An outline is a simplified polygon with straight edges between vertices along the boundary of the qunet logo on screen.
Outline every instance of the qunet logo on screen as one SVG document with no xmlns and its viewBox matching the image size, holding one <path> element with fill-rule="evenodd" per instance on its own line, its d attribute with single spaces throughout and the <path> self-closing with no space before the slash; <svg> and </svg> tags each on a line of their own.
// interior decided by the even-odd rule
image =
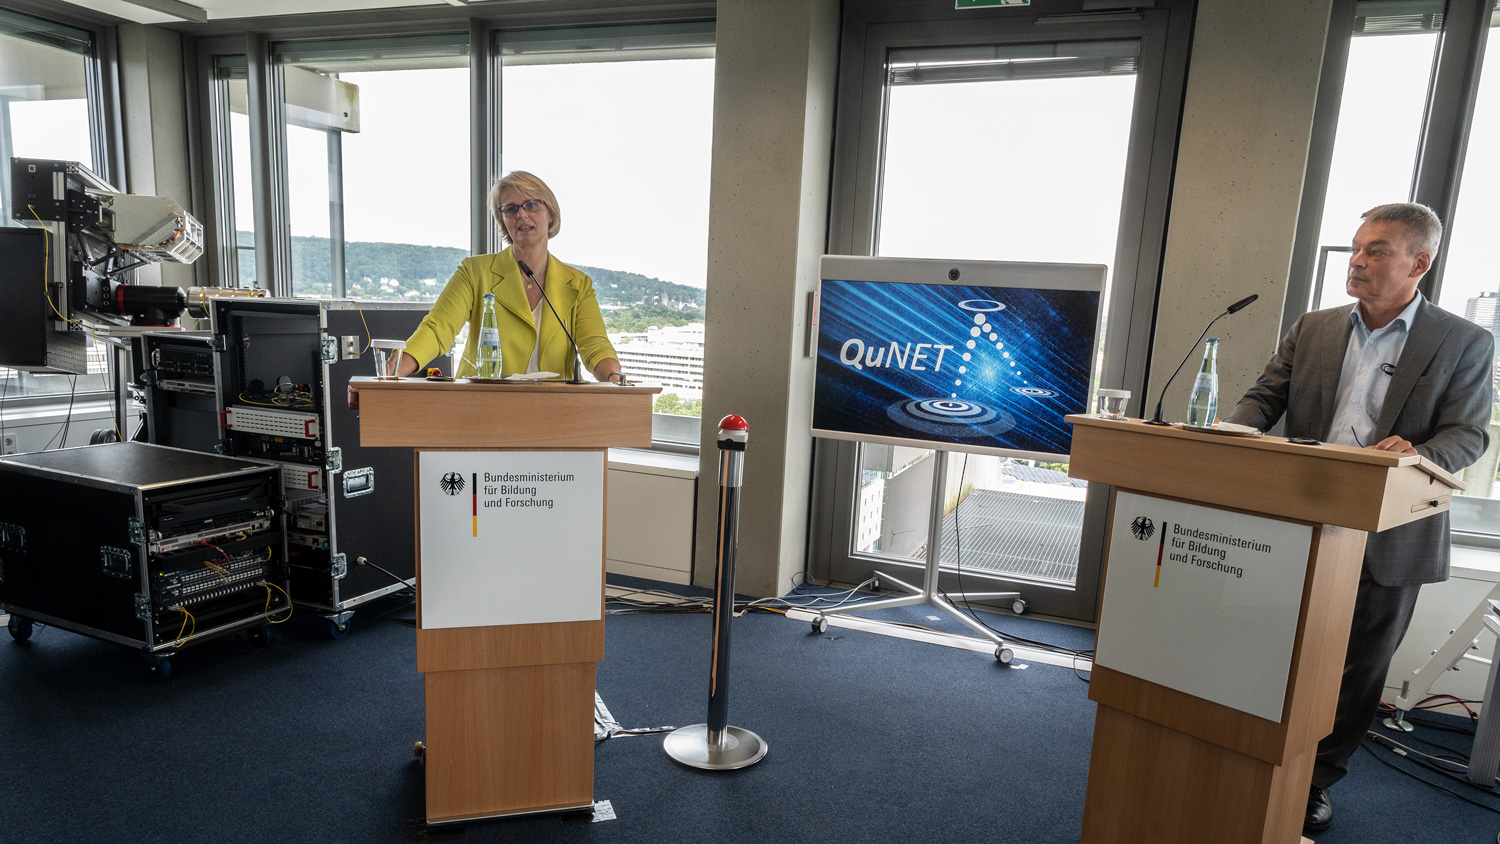
<svg viewBox="0 0 1500 844">
<path fill-rule="evenodd" d="M 1023 453 L 1067 454 L 1072 432 L 1062 417 L 1085 411 L 1099 301 L 1097 291 L 938 285 L 824 279 L 822 287 L 813 429 L 871 438 L 904 439 Z"/>
</svg>

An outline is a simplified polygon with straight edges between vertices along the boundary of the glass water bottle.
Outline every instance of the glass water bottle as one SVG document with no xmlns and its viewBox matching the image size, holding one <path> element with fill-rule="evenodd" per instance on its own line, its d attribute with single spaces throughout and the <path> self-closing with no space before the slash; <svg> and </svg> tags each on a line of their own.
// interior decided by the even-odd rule
<svg viewBox="0 0 1500 844">
<path fill-rule="evenodd" d="M 484 307 L 476 356 L 477 377 L 497 380 L 502 377 L 502 356 L 494 294 L 484 294 Z"/>
<path fill-rule="evenodd" d="M 1187 425 L 1195 427 L 1213 427 L 1216 418 L 1218 391 L 1217 368 L 1217 350 L 1220 338 L 1211 338 L 1206 341 L 1204 356 L 1198 373 L 1193 384 L 1187 411 Z"/>
</svg>

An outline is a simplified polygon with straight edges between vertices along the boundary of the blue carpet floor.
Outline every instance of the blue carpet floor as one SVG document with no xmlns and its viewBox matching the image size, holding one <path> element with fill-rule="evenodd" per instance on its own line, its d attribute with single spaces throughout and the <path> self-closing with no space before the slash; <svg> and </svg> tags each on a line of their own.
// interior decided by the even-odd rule
<svg viewBox="0 0 1500 844">
<path fill-rule="evenodd" d="M 147 681 L 141 662 L 123 648 L 40 626 L 28 644 L 0 641 L 0 730 L 5 749 L 5 788 L 0 790 L 0 842 L 397 842 L 431 840 L 498 842 L 1076 842 L 1081 824 L 1094 708 L 1074 671 L 1049 665 L 1001 666 L 991 656 L 835 628 L 822 635 L 777 614 L 752 613 L 734 621 L 730 722 L 761 734 L 771 748 L 765 761 L 743 771 L 712 774 L 679 767 L 662 752 L 660 736 L 614 737 L 596 748 L 596 798 L 610 801 L 618 819 L 597 823 L 556 815 L 469 823 L 458 829 L 424 829 L 422 769 L 411 748 L 422 736 L 422 686 L 414 667 L 414 632 L 375 609 L 361 610 L 347 639 L 332 641 L 316 619 L 292 619 L 268 648 L 234 636 L 182 651 L 167 682 Z M 597 688 L 615 717 L 627 728 L 702 723 L 707 710 L 708 615 L 622 615 L 609 617 Z M 1361 751 L 1334 797 L 1338 820 L 1318 843 L 1495 842 L 1500 816 L 1419 783 Z M 1010 633 L 1087 649 L 1091 631 L 1027 619 L 995 619 Z M 956 631 L 951 622 L 928 623 L 921 607 L 883 613 Z M 1469 795 L 1498 808 L 1500 798 L 1475 792 Z M 1467 737 L 1444 739 L 1467 751 Z"/>
</svg>

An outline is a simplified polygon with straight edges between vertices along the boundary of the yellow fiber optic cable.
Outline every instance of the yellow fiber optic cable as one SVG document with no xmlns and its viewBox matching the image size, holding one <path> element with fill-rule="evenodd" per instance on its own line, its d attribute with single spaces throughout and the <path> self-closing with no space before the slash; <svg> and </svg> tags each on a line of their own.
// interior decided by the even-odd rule
<svg viewBox="0 0 1500 844">
<path fill-rule="evenodd" d="M 263 613 L 269 623 L 275 624 L 284 622 L 292 616 L 293 608 L 289 596 L 284 589 L 268 581 L 262 581 L 262 585 L 267 588 L 267 599 L 266 608 Z M 278 591 L 282 592 L 287 599 L 286 609 L 289 611 L 286 616 L 278 620 L 271 619 L 269 613 L 271 600 L 273 596 L 270 588 L 274 588 Z"/>
<path fill-rule="evenodd" d="M 179 635 L 173 645 L 174 648 L 179 647 L 196 632 L 196 619 L 184 607 L 178 606 L 174 609 L 183 614 L 184 618 L 182 627 L 179 631 Z M 192 631 L 187 634 L 187 636 L 183 636 L 183 632 L 187 629 L 188 623 L 191 619 L 192 623 Z"/>
</svg>

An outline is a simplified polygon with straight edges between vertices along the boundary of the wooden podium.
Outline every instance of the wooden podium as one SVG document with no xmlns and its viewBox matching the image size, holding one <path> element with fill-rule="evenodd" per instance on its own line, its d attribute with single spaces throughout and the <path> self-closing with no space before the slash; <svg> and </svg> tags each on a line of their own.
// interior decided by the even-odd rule
<svg viewBox="0 0 1500 844">
<path fill-rule="evenodd" d="M 1099 616 L 1099 647 L 1088 696 L 1098 704 L 1081 841 L 1086 842 L 1298 842 L 1301 834 L 1317 742 L 1331 730 L 1367 530 L 1378 531 L 1445 511 L 1459 480 L 1423 458 L 1332 445 L 1298 446 L 1278 437 L 1232 437 L 1076 414 L 1070 475 L 1116 487 L 1111 500 L 1108 571 Z M 1280 661 L 1285 683 L 1248 683 L 1219 702 L 1179 690 L 1183 686 L 1217 689 L 1244 681 L 1233 673 L 1254 670 L 1244 665 L 1206 659 L 1199 674 L 1191 670 L 1201 650 L 1237 646 L 1237 640 L 1194 637 L 1189 620 L 1212 610 L 1196 599 L 1173 606 L 1153 603 L 1188 581 L 1212 584 L 1195 595 L 1231 594 L 1274 552 L 1272 541 L 1257 542 L 1251 526 L 1242 537 L 1172 526 L 1135 513 L 1154 509 L 1265 527 L 1278 536 L 1306 536 L 1307 558 L 1286 569 L 1302 579 L 1280 585 L 1291 600 L 1279 632 L 1288 649 Z M 1131 637 L 1156 614 L 1183 625 L 1180 635 L 1168 635 L 1151 646 Z M 1107 667 L 1111 661 L 1130 662 L 1185 679 L 1170 686 Z M 1238 697 L 1260 692 L 1279 705 L 1265 717 L 1248 713 Z M 1225 618 L 1242 620 L 1252 632 L 1265 607 L 1240 605 L 1229 608 Z M 1140 556 L 1155 557 L 1156 572 L 1142 571 Z M 1117 647 L 1116 629 L 1126 629 L 1129 647 Z M 1190 551 L 1171 552 L 1179 538 Z"/>
<path fill-rule="evenodd" d="M 608 447 L 650 447 L 652 401 L 659 388 L 526 382 L 482 383 L 354 378 L 360 397 L 361 445 L 413 448 L 417 489 L 417 670 L 425 675 L 426 819 L 433 824 L 507 815 L 585 808 L 593 805 L 593 720 L 596 663 L 603 658 L 604 479 Z M 584 586 L 549 576 L 558 554 L 504 556 L 503 566 L 528 568 L 552 590 L 587 606 L 582 620 L 519 624 L 501 616 L 470 626 L 436 625 L 439 608 L 445 617 L 467 617 L 424 600 L 424 565 L 436 596 L 439 576 L 462 585 L 463 551 L 423 561 L 423 499 L 450 495 L 467 534 L 469 498 L 472 494 L 474 547 L 498 554 L 528 538 L 515 535 L 481 536 L 480 476 L 469 482 L 467 469 L 445 475 L 441 489 L 422 484 L 423 454 L 451 462 L 453 457 L 440 452 L 467 452 L 462 459 L 479 466 L 486 459 L 563 459 L 557 452 L 591 454 L 584 462 L 598 468 L 579 477 L 588 500 L 598 500 L 598 514 L 566 513 L 590 537 L 572 562 L 589 573 Z M 478 611 L 485 601 L 525 601 L 529 596 L 479 595 Z M 597 535 L 585 520 L 597 517 Z M 538 537 L 550 543 L 556 531 Z"/>
</svg>

